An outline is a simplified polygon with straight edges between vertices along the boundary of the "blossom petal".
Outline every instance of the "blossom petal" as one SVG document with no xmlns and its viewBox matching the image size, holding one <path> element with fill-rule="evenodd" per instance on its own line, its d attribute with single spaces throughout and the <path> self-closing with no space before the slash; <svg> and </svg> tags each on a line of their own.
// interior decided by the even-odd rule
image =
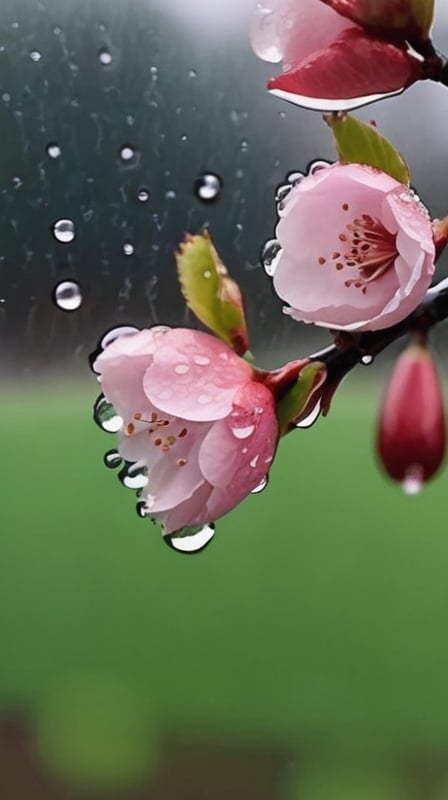
<svg viewBox="0 0 448 800">
<path fill-rule="evenodd" d="M 227 418 L 214 424 L 204 439 L 199 455 L 199 464 L 204 477 L 214 488 L 208 504 L 212 519 L 221 516 L 240 502 L 260 483 L 267 473 L 275 451 L 278 435 L 278 425 L 275 414 L 273 397 L 270 391 L 261 384 L 250 382 L 241 389 L 235 399 L 233 410 Z"/>
<path fill-rule="evenodd" d="M 304 60 L 292 62 L 285 72 L 269 81 L 268 87 L 274 94 L 302 106 L 320 110 L 346 110 L 363 105 L 384 96 L 398 93 L 422 76 L 422 64 L 403 47 L 370 36 L 356 25 L 343 32 L 330 46 L 320 49 Z"/>
<path fill-rule="evenodd" d="M 229 347 L 213 336 L 203 332 L 185 329 L 173 329 L 165 335 L 162 342 L 154 354 L 154 360 L 144 375 L 143 382 L 144 391 L 150 402 L 168 414 L 194 421 L 213 421 L 224 417 L 231 411 L 233 399 L 237 388 L 252 378 L 253 371 L 249 364 L 235 354 Z"/>
</svg>

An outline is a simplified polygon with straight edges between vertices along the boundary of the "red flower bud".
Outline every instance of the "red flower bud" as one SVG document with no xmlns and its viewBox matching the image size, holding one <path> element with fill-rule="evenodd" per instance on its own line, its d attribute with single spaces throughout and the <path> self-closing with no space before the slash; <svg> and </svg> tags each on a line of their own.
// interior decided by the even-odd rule
<svg viewBox="0 0 448 800">
<path fill-rule="evenodd" d="M 430 354 L 426 348 L 418 344 L 413 344 L 403 353 L 398 360 L 386 391 L 381 412 L 378 436 L 378 450 L 380 459 L 386 471 L 392 479 L 401 482 L 405 491 L 412 494 L 418 492 L 424 482 L 434 475 L 443 461 L 445 450 L 445 426 L 442 393 L 436 370 Z"/>
</svg>

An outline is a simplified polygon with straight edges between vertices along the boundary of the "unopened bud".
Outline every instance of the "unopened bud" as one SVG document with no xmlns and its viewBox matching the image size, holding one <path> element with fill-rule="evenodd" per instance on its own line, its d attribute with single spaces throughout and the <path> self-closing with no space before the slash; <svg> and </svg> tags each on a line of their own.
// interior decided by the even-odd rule
<svg viewBox="0 0 448 800">
<path fill-rule="evenodd" d="M 445 452 L 445 425 L 442 393 L 434 363 L 428 350 L 420 344 L 413 344 L 401 355 L 396 364 L 385 394 L 380 419 L 378 437 L 378 453 L 383 466 L 391 478 L 401 483 L 405 492 L 409 494 L 416 494 L 425 482 L 437 472 L 443 460 Z"/>
</svg>

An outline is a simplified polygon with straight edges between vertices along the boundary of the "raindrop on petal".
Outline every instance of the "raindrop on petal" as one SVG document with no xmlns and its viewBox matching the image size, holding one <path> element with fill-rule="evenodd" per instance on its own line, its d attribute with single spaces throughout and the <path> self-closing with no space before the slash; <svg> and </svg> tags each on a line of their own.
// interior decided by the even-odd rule
<svg viewBox="0 0 448 800">
<path fill-rule="evenodd" d="M 82 295 L 80 287 L 78 283 L 74 281 L 63 281 L 55 287 L 53 294 L 53 299 L 56 305 L 61 309 L 65 311 L 75 311 L 82 305 Z"/>
<path fill-rule="evenodd" d="M 120 455 L 117 450 L 110 450 L 105 453 L 104 458 L 104 462 L 106 467 L 110 469 L 115 469 L 122 465 L 122 459 Z"/>
<path fill-rule="evenodd" d="M 121 336 L 129 335 L 134 334 L 139 332 L 139 329 L 133 326 L 119 326 L 112 329 L 105 334 L 101 340 L 100 344 L 100 348 L 103 350 L 114 341 Z"/>
<path fill-rule="evenodd" d="M 123 425 L 123 420 L 116 412 L 112 404 L 107 401 L 102 393 L 95 402 L 93 412 L 94 420 L 101 429 L 109 433 L 118 433 L 121 429 Z"/>
<path fill-rule="evenodd" d="M 242 440 L 247 438 L 251 436 L 255 430 L 255 426 L 252 424 L 244 425 L 232 427 L 232 432 L 235 438 Z"/>
<path fill-rule="evenodd" d="M 270 239 L 264 244 L 262 252 L 261 259 L 264 269 L 268 276 L 272 277 L 274 275 L 277 264 L 277 260 L 281 251 L 281 247 L 277 239 Z"/>
<path fill-rule="evenodd" d="M 208 545 L 215 535 L 215 526 L 212 522 L 203 526 L 199 526 L 191 528 L 184 528 L 169 535 L 164 535 L 164 540 L 171 548 L 183 553 L 192 554 L 202 551 Z"/>
<path fill-rule="evenodd" d="M 139 462 L 127 462 L 125 466 L 118 476 L 120 480 L 125 487 L 134 490 L 144 489 L 148 483 L 148 470 L 146 464 Z"/>
<path fill-rule="evenodd" d="M 267 474 L 255 488 L 251 490 L 251 494 L 258 494 L 264 491 L 268 484 L 269 480 L 269 476 Z"/>
</svg>

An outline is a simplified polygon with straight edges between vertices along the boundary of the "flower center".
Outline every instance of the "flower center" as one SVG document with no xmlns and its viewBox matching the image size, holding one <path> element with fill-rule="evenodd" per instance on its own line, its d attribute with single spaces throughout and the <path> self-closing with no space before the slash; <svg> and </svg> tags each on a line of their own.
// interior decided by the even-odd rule
<svg viewBox="0 0 448 800">
<path fill-rule="evenodd" d="M 166 453 L 170 452 L 171 448 L 175 445 L 177 440 L 182 439 L 188 434 L 188 429 L 184 427 L 176 434 L 171 434 L 164 437 L 161 434 L 163 429 L 170 426 L 170 421 L 159 417 L 154 411 L 151 415 L 151 419 L 144 419 L 141 413 L 138 412 L 133 415 L 132 419 L 140 423 L 148 424 L 148 435 L 156 434 L 151 443 L 156 447 L 160 447 L 162 452 Z M 132 436 L 138 432 L 134 421 L 126 425 L 125 432 L 126 436 Z M 176 462 L 178 466 L 184 466 L 189 462 L 184 458 L 179 458 Z"/>
<path fill-rule="evenodd" d="M 321 265 L 331 262 L 337 270 L 348 269 L 352 274 L 356 270 L 355 276 L 348 278 L 343 282 L 346 288 L 353 286 L 362 290 L 363 294 L 366 293 L 368 285 L 379 278 L 392 267 L 397 256 L 396 235 L 388 232 L 380 220 L 364 213 L 361 218 L 355 218 L 338 237 L 341 244 L 341 250 L 333 252 L 330 259 L 319 257 L 317 262 Z M 348 204 L 343 204 L 342 209 L 348 211 Z"/>
</svg>

